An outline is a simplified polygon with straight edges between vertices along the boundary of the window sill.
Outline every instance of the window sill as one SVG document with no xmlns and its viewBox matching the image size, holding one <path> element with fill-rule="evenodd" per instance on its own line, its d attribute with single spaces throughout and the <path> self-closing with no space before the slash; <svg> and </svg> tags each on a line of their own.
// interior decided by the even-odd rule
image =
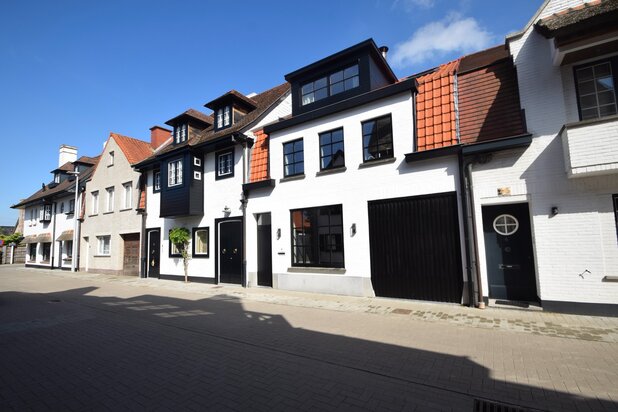
<svg viewBox="0 0 618 412">
<path fill-rule="evenodd" d="M 232 173 L 228 174 L 222 175 L 217 175 L 215 176 L 215 180 L 221 180 L 230 178 L 234 177 L 234 174 Z"/>
<path fill-rule="evenodd" d="M 89 217 L 93 217 L 98 216 L 98 213 L 94 214 L 91 214 L 87 216 Z"/>
<path fill-rule="evenodd" d="M 69 216 L 74 214 L 74 211 L 70 211 L 65 213 L 68 217 Z"/>
<path fill-rule="evenodd" d="M 396 159 L 395 157 L 390 157 L 392 158 L 382 159 L 372 160 L 359 164 L 358 168 L 361 169 L 369 167 L 387 164 L 393 163 L 397 160 Z"/>
<path fill-rule="evenodd" d="M 299 180 L 301 180 L 305 178 L 305 174 L 297 174 L 299 175 L 295 175 L 286 177 L 279 179 L 279 181 L 280 183 L 285 182 Z"/>
<path fill-rule="evenodd" d="M 111 255 L 110 254 L 104 255 L 99 254 L 95 254 L 94 257 L 111 257 Z"/>
<path fill-rule="evenodd" d="M 293 273 L 309 273 L 328 274 L 332 274 L 341 275 L 346 273 L 346 269 L 344 268 L 317 267 L 289 267 L 286 272 Z"/>
<path fill-rule="evenodd" d="M 132 208 L 127 208 L 123 209 L 120 209 L 119 212 L 123 212 L 133 210 Z"/>
<path fill-rule="evenodd" d="M 115 212 L 113 211 L 109 211 L 101 213 L 104 215 L 112 214 Z"/>
<path fill-rule="evenodd" d="M 209 258 L 209 254 L 192 254 L 192 256 L 190 257 L 199 259 L 204 258 Z"/>
<path fill-rule="evenodd" d="M 345 172 L 348 169 L 344 166 L 341 166 L 343 167 L 339 167 L 330 169 L 323 170 L 316 173 L 316 177 L 319 176 L 327 175 Z"/>
</svg>

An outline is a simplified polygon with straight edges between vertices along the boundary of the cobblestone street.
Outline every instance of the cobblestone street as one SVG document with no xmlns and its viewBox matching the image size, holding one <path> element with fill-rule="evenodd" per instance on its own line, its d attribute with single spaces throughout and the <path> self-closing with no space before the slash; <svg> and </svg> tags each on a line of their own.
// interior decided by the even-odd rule
<svg viewBox="0 0 618 412">
<path fill-rule="evenodd" d="M 0 270 L 0 410 L 439 410 L 472 411 L 475 399 L 536 410 L 618 410 L 618 318 L 589 317 L 492 308 L 480 310 L 453 305 L 393 300 L 316 295 L 257 288 L 244 288 L 41 270 L 1 265 Z"/>
</svg>

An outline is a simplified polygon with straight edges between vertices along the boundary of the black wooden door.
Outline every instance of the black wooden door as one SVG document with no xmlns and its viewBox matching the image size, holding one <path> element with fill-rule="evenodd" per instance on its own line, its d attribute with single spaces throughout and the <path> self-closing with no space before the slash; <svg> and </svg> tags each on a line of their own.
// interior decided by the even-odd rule
<svg viewBox="0 0 618 412">
<path fill-rule="evenodd" d="M 457 201 L 455 192 L 432 195 L 384 200 L 368 202 L 371 269 L 371 277 L 374 290 L 377 296 L 461 303 L 463 282 Z"/>
<path fill-rule="evenodd" d="M 271 225 L 260 225 L 257 227 L 258 241 L 257 245 L 258 253 L 258 285 L 263 286 L 272 286 L 272 252 L 271 229 Z"/>
<path fill-rule="evenodd" d="M 153 277 L 158 278 L 160 274 L 160 230 L 150 230 L 147 235 L 149 240 L 148 255 L 148 277 Z"/>
<path fill-rule="evenodd" d="M 536 281 L 528 203 L 490 206 L 482 206 L 486 259 L 490 298 L 523 301 L 537 301 Z"/>
<path fill-rule="evenodd" d="M 229 221 L 223 221 L 219 223 L 219 246 L 218 250 L 219 268 L 219 282 L 226 283 L 241 284 L 242 272 L 242 220 L 231 220 Z"/>
</svg>

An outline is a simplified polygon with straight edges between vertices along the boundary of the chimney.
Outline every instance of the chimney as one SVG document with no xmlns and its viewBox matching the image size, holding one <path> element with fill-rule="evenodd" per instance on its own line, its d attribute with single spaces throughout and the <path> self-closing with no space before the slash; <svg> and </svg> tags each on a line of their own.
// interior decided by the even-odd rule
<svg viewBox="0 0 618 412">
<path fill-rule="evenodd" d="M 77 147 L 70 146 L 68 145 L 62 144 L 59 149 L 59 155 L 58 168 L 68 162 L 73 162 L 77 160 Z"/>
<path fill-rule="evenodd" d="M 171 136 L 171 130 L 166 129 L 162 127 L 156 125 L 150 128 L 151 134 L 151 139 L 150 146 L 155 150 L 168 140 Z"/>
<path fill-rule="evenodd" d="M 379 49 L 379 50 L 382 55 L 382 56 L 385 60 L 387 59 L 387 55 L 389 48 L 386 46 L 381 46 Z"/>
</svg>

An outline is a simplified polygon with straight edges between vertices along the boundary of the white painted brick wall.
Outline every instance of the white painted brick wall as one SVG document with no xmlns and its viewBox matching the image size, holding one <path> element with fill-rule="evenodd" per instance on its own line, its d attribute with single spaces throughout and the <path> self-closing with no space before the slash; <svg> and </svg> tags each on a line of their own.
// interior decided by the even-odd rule
<svg viewBox="0 0 618 412">
<path fill-rule="evenodd" d="M 553 44 L 530 28 L 522 37 L 513 39 L 509 44 L 517 69 L 522 106 L 525 110 L 528 129 L 533 135 L 531 147 L 496 154 L 488 164 L 474 166 L 475 209 L 479 247 L 479 260 L 484 290 L 487 294 L 487 275 L 485 260 L 482 220 L 482 205 L 510 202 L 529 202 L 537 273 L 538 292 L 542 300 L 600 303 L 618 303 L 618 284 L 601 281 L 605 275 L 618 275 L 618 240 L 611 195 L 618 192 L 618 178 L 614 175 L 607 175 L 569 179 L 566 173 L 562 141 L 559 132 L 564 124 L 578 120 L 575 91 L 572 81 L 572 67 L 554 67 L 551 60 Z M 540 17 L 583 3 L 581 1 L 552 1 Z M 586 137 L 602 147 L 609 134 L 614 137 L 612 129 L 604 133 L 587 133 Z M 586 151 L 578 161 L 590 161 L 605 154 Z M 511 187 L 511 197 L 497 197 L 497 188 Z M 559 207 L 558 215 L 549 217 L 552 206 Z"/>
</svg>

